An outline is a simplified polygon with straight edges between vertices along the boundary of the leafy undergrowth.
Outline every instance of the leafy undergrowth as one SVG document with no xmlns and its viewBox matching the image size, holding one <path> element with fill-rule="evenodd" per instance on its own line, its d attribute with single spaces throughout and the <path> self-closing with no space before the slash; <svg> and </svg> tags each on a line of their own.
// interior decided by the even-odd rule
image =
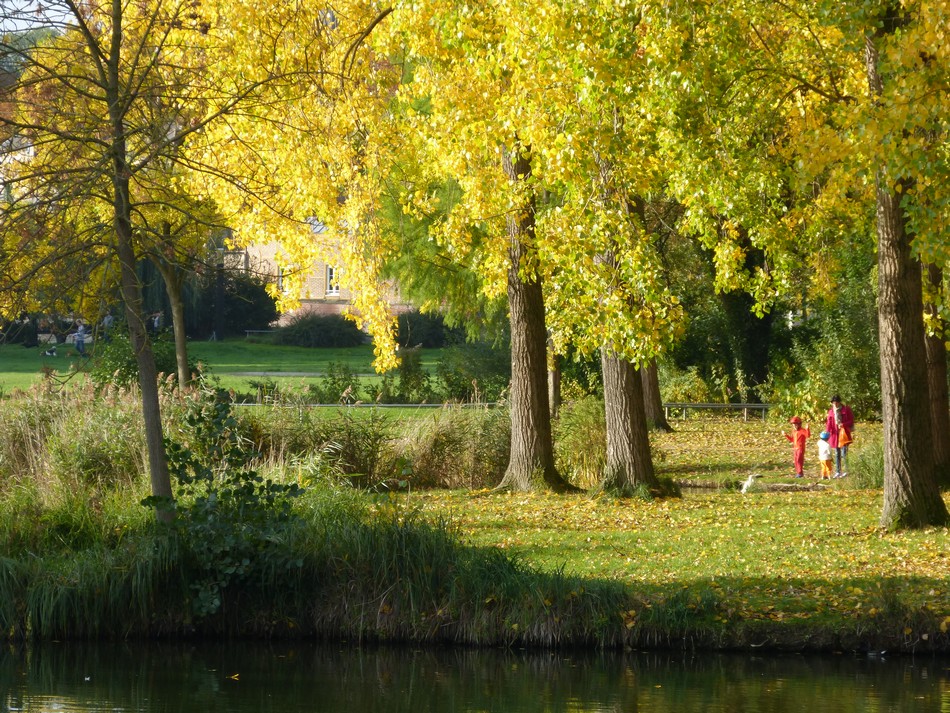
<svg viewBox="0 0 950 713">
<path fill-rule="evenodd" d="M 651 502 L 583 496 L 453 492 L 427 492 L 401 496 L 428 515 L 450 518 L 468 544 L 501 548 L 543 571 L 624 582 L 647 603 L 641 612 L 631 612 L 631 625 L 642 620 L 652 606 L 669 614 L 671 601 L 680 600 L 684 617 L 705 618 L 709 626 L 741 645 L 753 644 L 757 623 L 783 623 L 786 636 L 801 636 L 801 647 L 834 648 L 835 632 L 847 630 L 849 642 L 884 640 L 894 644 L 894 632 L 903 637 L 902 647 L 926 646 L 931 637 L 946 638 L 950 624 L 950 533 L 945 527 L 889 534 L 878 528 L 882 492 L 831 488 L 826 491 L 741 493 L 733 490 L 701 491 L 683 498 Z"/>
</svg>

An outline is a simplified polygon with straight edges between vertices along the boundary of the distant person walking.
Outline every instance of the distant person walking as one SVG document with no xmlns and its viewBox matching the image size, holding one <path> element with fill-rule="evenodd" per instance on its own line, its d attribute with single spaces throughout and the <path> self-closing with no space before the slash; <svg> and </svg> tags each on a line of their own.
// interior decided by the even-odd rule
<svg viewBox="0 0 950 713">
<path fill-rule="evenodd" d="M 807 439 L 810 435 L 809 429 L 803 427 L 801 419 L 796 415 L 790 419 L 793 429 L 791 433 L 785 433 L 785 438 L 793 444 L 793 465 L 795 472 L 793 477 L 800 478 L 804 478 L 803 467 L 804 469 L 805 447 Z"/>
<path fill-rule="evenodd" d="M 854 434 L 854 417 L 851 408 L 843 403 L 839 394 L 834 394 L 831 399 L 831 407 L 828 412 L 825 429 L 829 434 L 829 445 L 835 450 L 836 470 L 833 478 L 842 478 L 847 476 L 847 458 L 848 446 L 853 442 Z"/>
<path fill-rule="evenodd" d="M 107 342 L 111 340 L 111 334 L 114 324 L 114 317 L 111 310 L 106 313 L 101 322 L 101 328 L 103 340 Z"/>
<path fill-rule="evenodd" d="M 76 321 L 75 343 L 75 347 L 78 354 L 83 357 L 87 356 L 85 349 L 86 326 L 81 318 Z"/>
</svg>

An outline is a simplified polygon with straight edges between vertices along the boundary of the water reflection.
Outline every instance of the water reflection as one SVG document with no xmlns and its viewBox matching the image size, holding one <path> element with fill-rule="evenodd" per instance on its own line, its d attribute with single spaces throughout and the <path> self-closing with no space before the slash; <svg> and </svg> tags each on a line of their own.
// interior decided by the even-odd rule
<svg viewBox="0 0 950 713">
<path fill-rule="evenodd" d="M 361 713 L 365 711 L 408 712 L 523 712 L 666 711 L 753 712 L 950 711 L 950 660 L 929 657 L 889 659 L 860 656 L 759 656 L 694 653 L 543 653 L 280 644 L 239 643 L 224 645 L 86 645 L 74 643 L 5 650 L 0 655 L 0 711 L 179 711 L 188 713 L 298 711 Z"/>
</svg>

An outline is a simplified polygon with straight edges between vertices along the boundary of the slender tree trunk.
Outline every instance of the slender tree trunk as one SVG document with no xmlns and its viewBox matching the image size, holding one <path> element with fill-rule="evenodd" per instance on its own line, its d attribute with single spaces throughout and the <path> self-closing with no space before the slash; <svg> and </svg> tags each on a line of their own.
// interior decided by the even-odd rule
<svg viewBox="0 0 950 713">
<path fill-rule="evenodd" d="M 509 464 L 499 488 L 522 491 L 547 487 L 561 492 L 572 487 L 560 476 L 555 467 L 547 384 L 547 340 L 542 281 L 530 261 L 530 245 L 534 235 L 534 207 L 532 202 L 525 206 L 522 214 L 508 217 L 509 253 L 508 290 L 511 330 L 512 381 L 511 386 L 511 450 Z M 530 175 L 530 164 L 523 154 L 514 156 L 505 151 L 502 165 L 511 183 L 520 183 Z"/>
<path fill-rule="evenodd" d="M 950 394 L 948 394 L 948 381 L 947 352 L 944 333 L 945 324 L 940 320 L 936 302 L 942 293 L 943 271 L 938 266 L 931 264 L 923 267 L 925 280 L 929 283 L 928 293 L 935 295 L 934 301 L 929 301 L 925 306 L 925 311 L 934 322 L 935 333 L 925 335 L 928 380 L 934 449 L 934 459 L 935 475 L 938 485 L 945 487 L 950 486 Z"/>
<path fill-rule="evenodd" d="M 153 261 L 162 276 L 168 298 L 171 311 L 175 346 L 177 373 L 177 380 L 180 388 L 187 388 L 191 380 L 191 374 L 188 359 L 188 350 L 185 325 L 184 302 L 182 297 L 183 281 L 177 267 L 156 256 Z"/>
<path fill-rule="evenodd" d="M 656 360 L 653 359 L 641 369 L 641 376 L 644 399 L 644 405 L 647 427 L 653 430 L 672 432 L 673 430 L 667 419 L 661 396 Z"/>
<path fill-rule="evenodd" d="M 876 178 L 879 285 L 879 321 L 885 476 L 882 526 L 889 529 L 944 525 L 950 518 L 935 481 L 933 442 L 925 356 L 921 270 L 911 251 L 911 240 L 901 202 L 908 186 L 888 174 L 887 168 L 880 166 Z M 883 93 L 883 79 L 879 73 L 878 36 L 866 37 L 866 61 L 871 94 L 875 99 Z M 879 33 L 888 31 L 887 23 Z"/>
<path fill-rule="evenodd" d="M 132 349 L 138 365 L 143 417 L 149 461 L 151 495 L 172 500 L 172 491 L 164 443 L 158 391 L 157 372 L 153 352 L 147 334 L 142 312 L 141 289 L 135 269 L 136 260 L 132 243 L 132 232 L 128 209 L 128 180 L 116 180 L 115 221 L 117 248 L 121 273 L 121 288 Z M 157 514 L 160 519 L 171 519 L 171 510 L 159 508 Z"/>
<path fill-rule="evenodd" d="M 549 405 L 552 419 L 556 419 L 562 402 L 561 395 L 561 380 L 562 376 L 561 367 L 561 356 L 553 353 L 549 353 L 548 363 L 548 391 Z"/>
<path fill-rule="evenodd" d="M 655 489 L 659 484 L 654 472 L 648 436 L 640 371 L 631 363 L 620 359 L 607 348 L 601 351 L 607 434 L 607 447 L 605 468 L 602 485 L 603 489 L 631 496 L 640 485 Z"/>
<path fill-rule="evenodd" d="M 130 178 L 131 172 L 127 161 L 124 119 L 121 113 L 119 70 L 121 61 L 122 31 L 122 0 L 113 0 L 113 19 L 112 36 L 107 68 L 107 95 L 112 131 L 112 158 L 113 213 L 117 255 L 120 265 L 120 287 L 123 298 L 132 348 L 138 365 L 144 425 L 148 453 L 152 495 L 172 501 L 172 490 L 163 436 L 155 359 L 143 322 L 141 288 L 137 276 L 131 217 Z M 170 520 L 174 511 L 159 507 L 156 514 L 159 519 Z"/>
</svg>

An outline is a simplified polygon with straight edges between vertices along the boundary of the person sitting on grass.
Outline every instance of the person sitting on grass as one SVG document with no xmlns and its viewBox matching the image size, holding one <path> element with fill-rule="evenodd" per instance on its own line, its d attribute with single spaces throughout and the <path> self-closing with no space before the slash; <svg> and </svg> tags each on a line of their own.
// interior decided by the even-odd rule
<svg viewBox="0 0 950 713">
<path fill-rule="evenodd" d="M 794 477 L 799 478 L 804 478 L 803 470 L 806 439 L 810 436 L 810 432 L 808 428 L 803 427 L 801 419 L 796 415 L 789 420 L 793 427 L 792 433 L 784 433 L 787 440 L 793 444 L 793 466 L 795 470 Z"/>
</svg>

